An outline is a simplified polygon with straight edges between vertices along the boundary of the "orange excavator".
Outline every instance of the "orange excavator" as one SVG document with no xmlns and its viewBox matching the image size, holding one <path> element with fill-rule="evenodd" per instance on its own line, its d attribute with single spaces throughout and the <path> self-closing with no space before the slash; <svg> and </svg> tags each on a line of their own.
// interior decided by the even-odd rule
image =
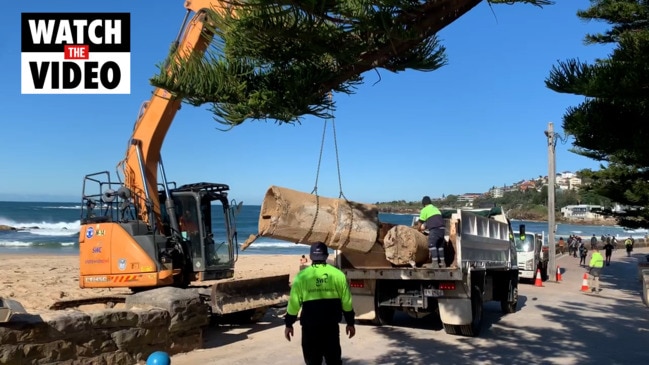
<svg viewBox="0 0 649 365">
<path fill-rule="evenodd" d="M 150 101 L 144 104 L 135 123 L 124 160 L 119 163 L 115 180 L 107 170 L 86 175 L 83 184 L 81 227 L 79 237 L 80 261 L 80 287 L 85 288 L 130 288 L 135 291 L 167 286 L 174 286 L 197 290 L 216 314 L 240 313 L 253 311 L 259 316 L 260 310 L 286 302 L 289 291 L 289 275 L 233 280 L 238 255 L 236 216 L 242 205 L 228 198 L 229 185 L 219 183 L 198 182 L 179 186 L 167 180 L 161 157 L 161 149 L 165 136 L 182 101 L 164 89 L 156 88 Z M 189 0 L 184 2 L 187 12 L 179 34 L 173 45 L 172 63 L 203 54 L 213 36 L 207 32 L 208 10 L 227 11 L 225 3 L 213 0 Z M 213 226 L 213 221 L 222 221 L 222 227 Z"/>
</svg>

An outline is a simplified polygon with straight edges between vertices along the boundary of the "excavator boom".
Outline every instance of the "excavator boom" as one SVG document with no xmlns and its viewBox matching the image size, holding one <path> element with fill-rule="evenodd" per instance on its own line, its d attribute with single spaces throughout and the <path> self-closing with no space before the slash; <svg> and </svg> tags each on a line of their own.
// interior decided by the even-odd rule
<svg viewBox="0 0 649 365">
<path fill-rule="evenodd" d="M 158 167 L 161 160 L 160 154 L 165 137 L 174 118 L 183 101 L 162 88 L 156 88 L 150 100 L 146 103 L 135 124 L 132 136 L 129 142 L 124 161 L 120 163 L 124 176 L 124 186 L 130 190 L 138 210 L 138 218 L 152 226 L 157 222 L 153 221 L 161 216 L 160 203 L 157 195 L 158 189 Z M 193 16 L 186 25 L 187 17 L 183 23 L 179 37 L 173 46 L 176 53 L 172 55 L 171 62 L 187 59 L 193 55 L 202 55 L 211 41 L 211 35 L 206 31 L 207 9 L 212 9 L 216 11 L 225 11 L 224 2 L 209 0 L 189 0 L 184 2 L 189 14 L 193 11 Z"/>
</svg>

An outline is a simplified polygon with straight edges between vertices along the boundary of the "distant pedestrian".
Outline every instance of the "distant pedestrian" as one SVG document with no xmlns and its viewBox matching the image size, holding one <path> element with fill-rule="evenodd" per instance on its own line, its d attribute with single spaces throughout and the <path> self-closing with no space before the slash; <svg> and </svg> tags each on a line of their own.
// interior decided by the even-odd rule
<svg viewBox="0 0 649 365">
<path fill-rule="evenodd" d="M 625 240 L 625 246 L 627 254 L 627 257 L 630 257 L 633 250 L 633 242 L 631 237 L 630 237 Z"/>
<path fill-rule="evenodd" d="M 578 238 L 576 236 L 572 236 L 572 238 L 569 244 L 570 251 L 570 255 L 572 255 L 575 259 L 577 256 L 577 254 L 579 242 Z"/>
<path fill-rule="evenodd" d="M 591 245 L 590 249 L 593 250 L 594 250 L 596 246 L 597 248 L 597 239 L 595 235 L 594 233 L 591 238 L 591 242 L 590 240 Z"/>
<path fill-rule="evenodd" d="M 304 256 L 306 255 L 302 255 L 300 259 L 300 267 L 299 265 L 300 270 L 301 270 L 307 267 L 308 261 L 308 259 Z"/>
<path fill-rule="evenodd" d="M 580 266 L 584 267 L 586 263 L 586 259 L 588 251 L 588 250 L 583 242 L 581 242 L 579 248 L 578 248 L 580 259 Z"/>
<path fill-rule="evenodd" d="M 614 248 L 611 242 L 610 241 L 606 243 L 603 248 L 605 251 L 605 260 L 606 266 L 610 266 L 611 257 L 613 249 Z"/>
<path fill-rule="evenodd" d="M 614 235 L 611 239 L 611 243 L 613 246 L 613 250 L 615 251 L 617 250 L 617 246 L 618 242 L 615 236 Z"/>
<path fill-rule="evenodd" d="M 560 237 L 559 242 L 558 240 L 559 250 L 560 254 L 564 254 L 565 250 L 565 242 L 563 238 L 564 237 Z"/>
<path fill-rule="evenodd" d="M 592 292 L 598 293 L 601 291 L 600 286 L 600 280 L 599 280 L 604 263 L 604 259 L 600 253 L 598 248 L 595 248 L 591 256 L 591 259 L 589 263 L 589 286 Z"/>
</svg>

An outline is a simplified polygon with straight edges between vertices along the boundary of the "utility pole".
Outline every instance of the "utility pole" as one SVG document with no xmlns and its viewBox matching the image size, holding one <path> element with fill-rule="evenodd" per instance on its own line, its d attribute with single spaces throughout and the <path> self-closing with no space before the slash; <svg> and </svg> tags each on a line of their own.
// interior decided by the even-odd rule
<svg viewBox="0 0 649 365">
<path fill-rule="evenodd" d="M 555 159 L 555 148 L 556 144 L 555 135 L 552 122 L 549 122 L 548 129 L 545 133 L 548 143 L 548 215 L 548 238 L 549 252 L 548 273 L 549 281 L 556 281 L 556 255 L 555 232 L 555 180 L 556 176 Z"/>
</svg>

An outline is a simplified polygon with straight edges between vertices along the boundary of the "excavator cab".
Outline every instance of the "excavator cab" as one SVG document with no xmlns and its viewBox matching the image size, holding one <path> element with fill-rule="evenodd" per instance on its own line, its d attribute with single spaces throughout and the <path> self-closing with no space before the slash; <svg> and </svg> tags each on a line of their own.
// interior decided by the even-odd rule
<svg viewBox="0 0 649 365">
<path fill-rule="evenodd" d="M 235 217 L 237 206 L 231 206 L 227 196 L 228 185 L 211 183 L 197 183 L 184 185 L 170 190 L 169 194 L 173 202 L 172 206 L 178 223 L 179 235 L 183 239 L 191 265 L 196 280 L 201 281 L 233 277 L 234 271 L 234 264 L 238 255 Z M 168 200 L 165 193 L 161 190 L 160 197 L 163 224 L 165 235 L 172 236 L 172 230 L 167 208 Z M 222 210 L 222 214 L 213 216 L 213 210 L 217 211 Z M 212 222 L 218 222 L 214 227 Z"/>
<path fill-rule="evenodd" d="M 213 183 L 196 183 L 176 187 L 174 183 L 163 185 L 170 187 L 159 189 L 160 212 L 150 225 L 139 219 L 136 200 L 145 198 L 134 195 L 119 182 L 112 182 L 107 171 L 85 176 L 79 245 L 80 255 L 80 287 L 153 287 L 170 285 L 187 286 L 193 281 L 204 281 L 234 277 L 234 265 L 238 256 L 237 235 L 235 224 L 235 216 L 239 207 L 230 205 L 228 198 L 229 185 Z M 213 214 L 221 210 L 223 214 Z"/>
</svg>

